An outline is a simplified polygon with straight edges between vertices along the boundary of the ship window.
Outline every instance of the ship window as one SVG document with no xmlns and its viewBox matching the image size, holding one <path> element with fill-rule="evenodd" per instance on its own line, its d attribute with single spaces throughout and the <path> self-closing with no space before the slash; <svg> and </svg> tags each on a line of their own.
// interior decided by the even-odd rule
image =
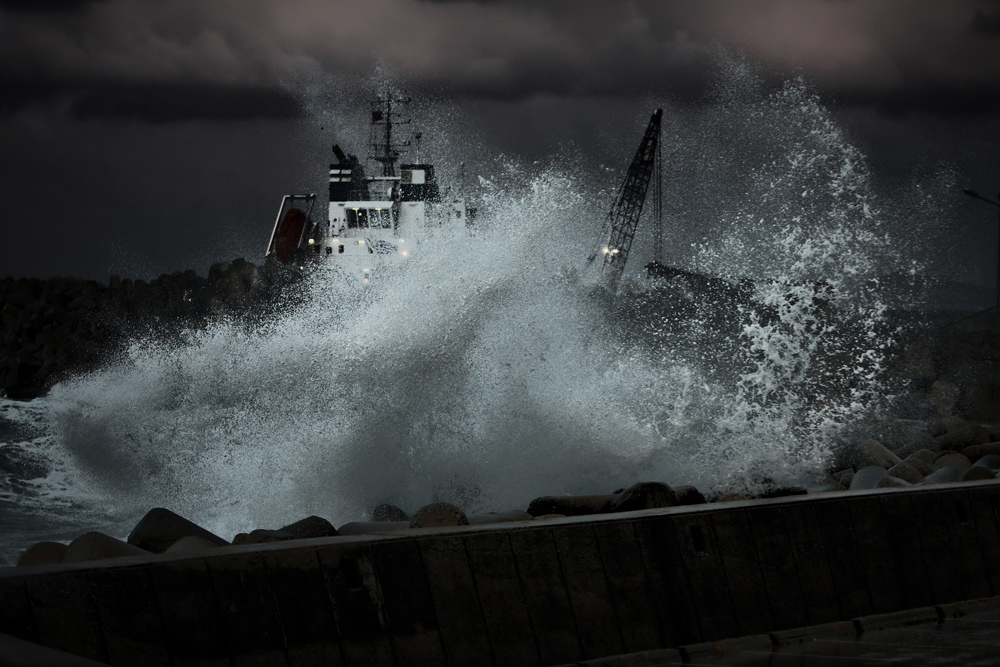
<svg viewBox="0 0 1000 667">
<path fill-rule="evenodd" d="M 326 249 L 326 254 L 328 255 L 332 254 L 332 250 L 333 250 L 331 246 L 327 246 Z"/>
<path fill-rule="evenodd" d="M 397 214 L 394 208 L 359 208 L 356 210 L 352 209 L 346 210 L 347 225 L 349 228 L 356 229 L 378 228 L 385 229 L 393 228 Z"/>
<path fill-rule="evenodd" d="M 457 210 L 455 212 L 457 220 L 462 218 L 462 212 L 461 210 Z"/>
<path fill-rule="evenodd" d="M 339 245 L 338 248 L 338 253 L 343 254 L 345 249 L 345 246 L 343 245 Z"/>
</svg>

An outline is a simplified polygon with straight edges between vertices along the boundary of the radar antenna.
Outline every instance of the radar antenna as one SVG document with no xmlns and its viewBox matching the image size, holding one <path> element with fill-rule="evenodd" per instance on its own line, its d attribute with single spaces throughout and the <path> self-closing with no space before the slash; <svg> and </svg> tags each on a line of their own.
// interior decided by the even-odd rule
<svg viewBox="0 0 1000 667">
<path fill-rule="evenodd" d="M 599 238 L 601 242 L 587 260 L 591 264 L 598 256 L 602 256 L 602 273 L 608 274 L 610 284 L 615 284 L 622 274 L 631 248 L 654 168 L 657 172 L 656 195 L 658 200 L 654 206 L 656 217 L 655 262 L 661 262 L 662 247 L 660 237 L 662 226 L 662 206 L 659 198 L 662 194 L 662 159 L 659 151 L 662 109 L 657 109 L 652 115 L 642 140 L 606 219 Z"/>
<path fill-rule="evenodd" d="M 393 132 L 394 127 L 403 124 L 408 124 L 410 120 L 397 120 L 400 114 L 394 110 L 393 105 L 406 104 L 410 102 L 410 98 L 395 97 L 387 86 L 384 97 L 377 98 L 371 102 L 372 123 L 371 127 L 369 159 L 382 163 L 382 177 L 396 177 L 396 163 L 402 155 L 402 148 L 409 145 L 409 141 L 394 143 Z"/>
</svg>

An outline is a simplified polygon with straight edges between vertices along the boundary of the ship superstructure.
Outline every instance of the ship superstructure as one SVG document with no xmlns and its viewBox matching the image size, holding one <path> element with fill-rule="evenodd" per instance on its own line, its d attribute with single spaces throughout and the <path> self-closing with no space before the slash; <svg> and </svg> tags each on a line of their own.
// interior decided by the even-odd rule
<svg viewBox="0 0 1000 667">
<path fill-rule="evenodd" d="M 398 140 L 400 127 L 409 124 L 399 119 L 397 108 L 410 100 L 387 95 L 372 102 L 371 115 L 372 125 L 368 159 L 377 166 L 378 175 L 367 176 L 364 163 L 355 156 L 346 154 L 337 144 L 332 147 L 335 160 L 329 168 L 329 208 L 326 222 L 313 222 L 303 208 L 312 208 L 315 195 L 288 195 L 283 200 L 267 252 L 285 263 L 297 263 L 304 268 L 307 262 L 326 261 L 365 281 L 383 269 L 407 261 L 421 253 L 433 251 L 434 240 L 442 231 L 467 227 L 474 213 L 462 196 L 442 195 L 433 164 L 418 161 L 403 164 L 402 155 L 411 142 Z"/>
</svg>

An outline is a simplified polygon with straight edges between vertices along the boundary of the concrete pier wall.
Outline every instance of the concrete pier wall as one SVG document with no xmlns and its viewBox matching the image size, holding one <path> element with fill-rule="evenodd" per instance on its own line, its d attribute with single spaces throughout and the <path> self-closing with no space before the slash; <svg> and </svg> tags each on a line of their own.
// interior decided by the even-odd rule
<svg viewBox="0 0 1000 667">
<path fill-rule="evenodd" d="M 219 549 L 199 558 L 127 558 L 76 564 L 0 571 L 0 633 L 114 665 L 555 665 L 612 655 L 672 647 L 1000 594 L 1000 484 L 994 481 L 938 487 L 793 497 L 587 517 L 460 528 L 426 529 L 395 535 L 340 537 Z"/>
</svg>

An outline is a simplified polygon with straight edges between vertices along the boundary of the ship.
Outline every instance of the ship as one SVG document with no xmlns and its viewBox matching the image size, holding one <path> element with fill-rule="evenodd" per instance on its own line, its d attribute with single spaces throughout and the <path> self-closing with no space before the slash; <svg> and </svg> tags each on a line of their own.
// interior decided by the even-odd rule
<svg viewBox="0 0 1000 667">
<path fill-rule="evenodd" d="M 266 257 L 303 270 L 318 263 L 333 265 L 348 275 L 367 283 L 379 273 L 415 259 L 432 248 L 437 238 L 472 226 L 475 212 L 460 192 L 442 191 L 433 165 L 419 160 L 421 133 L 402 141 L 397 136 L 408 123 L 398 111 L 411 100 L 387 93 L 371 101 L 371 125 L 367 164 L 354 155 L 346 154 L 338 144 L 332 148 L 335 161 L 330 164 L 327 220 L 313 221 L 313 213 L 317 198 L 315 194 L 284 195 L 268 244 Z M 402 161 L 404 152 L 415 145 L 417 160 L 406 163 Z"/>
</svg>

